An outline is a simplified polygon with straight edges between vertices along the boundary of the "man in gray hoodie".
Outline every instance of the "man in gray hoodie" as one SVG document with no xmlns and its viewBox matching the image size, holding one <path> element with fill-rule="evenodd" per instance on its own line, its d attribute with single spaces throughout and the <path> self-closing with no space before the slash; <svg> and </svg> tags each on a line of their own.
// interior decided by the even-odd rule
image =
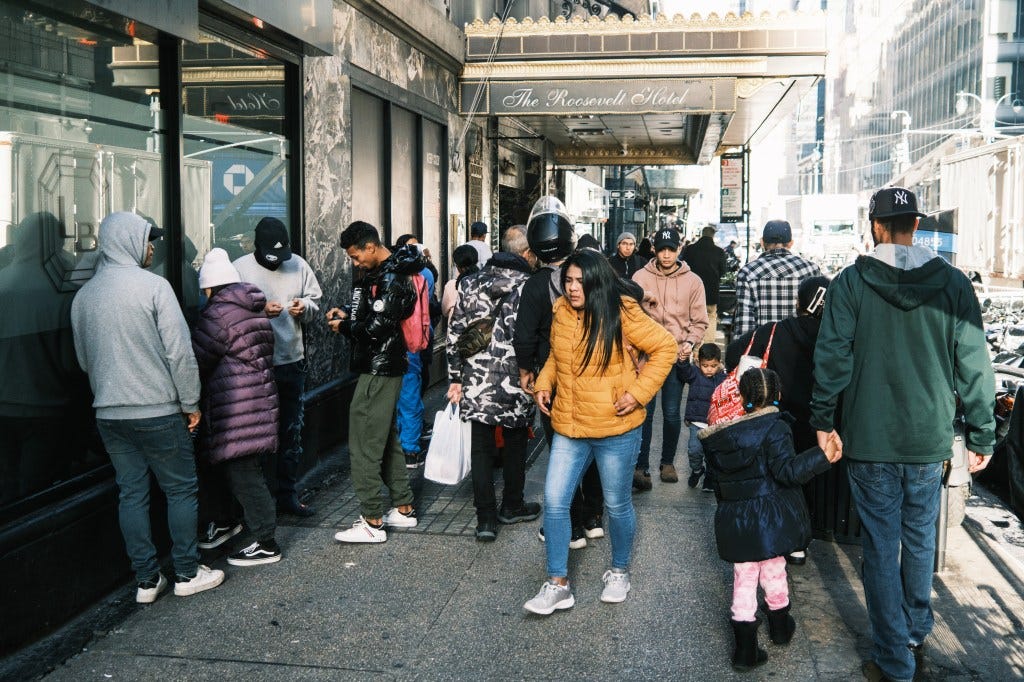
<svg viewBox="0 0 1024 682">
<path fill-rule="evenodd" d="M 120 492 L 119 519 L 128 554 L 138 581 L 136 601 L 151 604 L 168 584 L 160 569 L 150 527 L 149 496 L 151 470 L 167 499 L 167 513 L 175 575 L 175 595 L 186 596 L 218 586 L 224 579 L 224 572 L 200 565 L 197 544 L 197 480 L 190 432 L 199 424 L 200 382 L 188 328 L 172 288 L 166 280 L 144 270 L 153 262 L 153 241 L 164 233 L 134 213 L 118 212 L 105 217 L 99 228 L 99 262 L 95 276 L 80 289 L 70 309 L 76 357 L 90 378 L 99 432 L 112 462 Z"/>
</svg>

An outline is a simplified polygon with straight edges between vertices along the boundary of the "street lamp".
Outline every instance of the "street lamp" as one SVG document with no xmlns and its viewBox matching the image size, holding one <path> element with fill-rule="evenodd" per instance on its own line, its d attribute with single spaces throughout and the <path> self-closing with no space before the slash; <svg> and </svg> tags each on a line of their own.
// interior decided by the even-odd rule
<svg viewBox="0 0 1024 682">
<path fill-rule="evenodd" d="M 895 110 L 890 113 L 890 118 L 894 119 L 901 116 L 903 126 L 901 140 L 895 147 L 893 156 L 896 169 L 896 174 L 902 174 L 910 164 L 909 133 L 912 120 L 911 114 L 905 110 Z"/>
<path fill-rule="evenodd" d="M 986 122 L 991 122 L 991 128 L 996 123 L 1012 124 L 1011 122 L 1003 121 L 996 118 L 996 112 L 1001 104 L 1012 97 L 1011 108 L 1015 115 L 1021 114 L 1024 109 L 1024 103 L 1015 97 L 1016 92 L 1006 93 L 992 104 L 973 93 L 962 91 L 956 93 L 956 100 L 955 109 L 958 116 L 966 113 L 968 106 L 968 98 L 976 100 L 981 108 L 983 117 L 982 128 Z"/>
<path fill-rule="evenodd" d="M 958 115 L 964 115 L 967 111 L 968 105 L 967 98 L 971 98 L 977 101 L 980 106 L 984 107 L 984 100 L 976 94 L 959 90 L 956 94 L 955 110 Z"/>
</svg>

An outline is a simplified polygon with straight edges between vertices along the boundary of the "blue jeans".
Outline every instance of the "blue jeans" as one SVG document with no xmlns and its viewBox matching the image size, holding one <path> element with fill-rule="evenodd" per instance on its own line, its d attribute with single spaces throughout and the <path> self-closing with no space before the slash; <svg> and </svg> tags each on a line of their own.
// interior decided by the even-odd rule
<svg viewBox="0 0 1024 682">
<path fill-rule="evenodd" d="M 683 363 L 677 361 L 666 378 L 661 388 L 663 420 L 663 430 L 661 464 L 673 464 L 682 424 L 681 413 L 681 402 L 684 384 L 681 371 Z M 635 467 L 649 472 L 650 466 L 650 459 L 649 455 L 652 436 L 654 416 L 657 400 L 657 394 L 646 407 L 647 413 L 643 428 L 639 454 Z"/>
<path fill-rule="evenodd" d="M 689 464 L 692 473 L 704 469 L 704 453 L 702 445 L 698 435 L 701 429 L 688 421 L 687 423 L 689 434 L 687 449 Z"/>
<path fill-rule="evenodd" d="M 612 568 L 628 569 L 635 532 L 635 517 L 631 491 L 634 456 L 641 436 L 639 427 L 620 435 L 605 438 L 583 439 L 569 438 L 557 433 L 553 437 L 545 485 L 544 529 L 546 541 L 547 569 L 549 577 L 566 577 L 569 545 L 571 535 L 570 506 L 584 472 L 592 461 L 596 461 L 599 471 L 607 514 L 612 553 Z"/>
<path fill-rule="evenodd" d="M 97 419 L 97 426 L 114 467 L 119 491 L 119 521 L 127 552 L 139 582 L 152 579 L 160 570 L 150 524 L 150 470 L 167 499 L 167 517 L 172 546 L 172 558 L 176 574 L 188 577 L 196 575 L 198 563 L 197 534 L 197 478 L 191 438 L 179 413 L 161 417 L 130 420 Z"/>
<path fill-rule="evenodd" d="M 279 441 L 276 468 L 265 467 L 265 471 L 276 471 L 277 484 L 276 495 L 278 499 L 285 499 L 297 493 L 298 471 L 303 453 L 302 438 L 302 431 L 304 423 L 304 406 L 303 397 L 306 373 L 306 363 L 304 359 L 296 362 L 275 366 L 274 369 L 279 398 Z M 267 482 L 271 490 L 276 489 Z"/>
<path fill-rule="evenodd" d="M 874 646 L 872 658 L 891 680 L 912 680 L 916 668 L 908 643 L 921 644 L 932 629 L 934 620 L 930 604 L 936 539 L 936 523 L 939 512 L 942 463 L 918 465 L 851 461 L 847 465 L 852 496 L 862 523 L 863 581 Z"/>
<path fill-rule="evenodd" d="M 421 451 L 420 440 L 422 429 L 424 406 L 422 398 L 422 381 L 423 365 L 420 353 L 407 352 L 408 368 L 403 377 L 396 410 L 397 418 L 397 427 L 401 444 L 403 451 L 417 453 Z"/>
</svg>

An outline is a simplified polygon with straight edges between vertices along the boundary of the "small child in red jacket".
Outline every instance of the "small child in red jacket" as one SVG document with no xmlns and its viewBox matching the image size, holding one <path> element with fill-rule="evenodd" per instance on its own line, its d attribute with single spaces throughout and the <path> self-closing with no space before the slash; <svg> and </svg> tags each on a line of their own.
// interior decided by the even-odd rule
<svg viewBox="0 0 1024 682">
<path fill-rule="evenodd" d="M 278 397 L 273 368 L 274 338 L 270 320 L 265 313 L 266 297 L 256 286 L 243 282 L 223 249 L 215 248 L 206 255 L 198 278 L 208 300 L 192 333 L 192 342 L 202 381 L 202 419 L 199 450 L 202 456 L 200 495 L 207 507 L 223 506 L 231 501 L 215 482 L 225 477 L 230 491 L 242 506 L 246 525 L 256 541 L 227 558 L 230 565 L 244 566 L 272 563 L 281 560 L 281 551 L 275 540 L 276 512 L 263 472 L 261 459 L 276 453 L 278 442 Z M 198 546 L 204 550 L 216 547 L 241 531 L 241 525 L 222 521 L 229 513 L 203 514 L 213 519 L 200 534 Z"/>
</svg>

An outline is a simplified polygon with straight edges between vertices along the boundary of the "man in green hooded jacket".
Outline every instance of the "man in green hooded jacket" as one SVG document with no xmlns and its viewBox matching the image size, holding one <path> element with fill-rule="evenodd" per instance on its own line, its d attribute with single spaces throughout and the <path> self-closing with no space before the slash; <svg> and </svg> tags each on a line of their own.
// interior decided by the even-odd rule
<svg viewBox="0 0 1024 682">
<path fill-rule="evenodd" d="M 913 243 L 920 217 L 914 193 L 894 186 L 874 193 L 868 210 L 875 250 L 841 272 L 829 288 L 814 357 L 815 383 L 811 405 L 811 422 L 822 445 L 838 424 L 853 498 L 862 523 L 865 592 L 874 645 L 871 659 L 863 665 L 868 680 L 910 681 L 923 660 L 923 643 L 933 626 L 930 598 L 943 466 L 952 456 L 954 414 L 958 395 L 964 407 L 970 471 L 986 467 L 994 445 L 994 378 L 983 329 L 979 304 L 969 279 L 926 247 Z"/>
</svg>

